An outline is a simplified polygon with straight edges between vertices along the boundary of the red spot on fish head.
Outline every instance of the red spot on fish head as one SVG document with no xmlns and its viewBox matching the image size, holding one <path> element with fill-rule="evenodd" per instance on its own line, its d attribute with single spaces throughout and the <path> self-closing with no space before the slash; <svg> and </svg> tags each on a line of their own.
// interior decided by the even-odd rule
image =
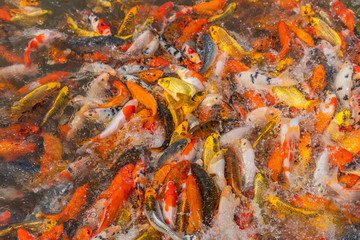
<svg viewBox="0 0 360 240">
<path fill-rule="evenodd" d="M 136 106 L 132 105 L 127 105 L 129 106 L 125 106 L 122 111 L 125 117 L 126 121 L 129 121 L 131 116 L 135 111 L 136 110 Z"/>
</svg>

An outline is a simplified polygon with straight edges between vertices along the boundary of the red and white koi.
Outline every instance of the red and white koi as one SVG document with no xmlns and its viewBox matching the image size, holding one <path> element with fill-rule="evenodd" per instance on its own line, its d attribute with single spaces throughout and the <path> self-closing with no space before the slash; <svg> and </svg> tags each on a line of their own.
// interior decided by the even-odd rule
<svg viewBox="0 0 360 240">
<path fill-rule="evenodd" d="M 160 45 L 159 40 L 157 38 L 153 38 L 143 51 L 142 54 L 145 56 L 153 56 L 158 49 Z"/>
<path fill-rule="evenodd" d="M 133 42 L 129 49 L 127 50 L 125 55 L 128 56 L 136 54 L 142 52 L 152 41 L 154 37 L 154 36 L 150 30 L 145 30 L 147 31 L 142 32 Z"/>
<path fill-rule="evenodd" d="M 80 154 L 84 152 L 89 145 L 102 139 L 104 139 L 110 136 L 115 133 L 121 127 L 127 122 L 129 121 L 132 114 L 135 113 L 136 109 L 138 105 L 138 101 L 135 99 L 131 99 L 133 100 L 128 101 L 122 109 L 114 118 L 109 124 L 106 129 L 97 136 L 85 144 L 76 151 L 77 154 Z"/>
<path fill-rule="evenodd" d="M 182 80 L 194 86 L 197 92 L 198 91 L 202 91 L 206 88 L 204 88 L 204 84 L 205 80 L 203 76 L 195 71 L 191 70 L 187 68 L 175 65 L 170 65 L 170 68 L 178 74 L 181 79 Z"/>
<path fill-rule="evenodd" d="M 93 31 L 99 33 L 100 35 L 107 36 L 111 36 L 112 34 L 109 25 L 107 24 L 101 19 L 95 15 L 91 12 L 82 11 L 81 13 L 84 14 L 91 25 Z"/>
<path fill-rule="evenodd" d="M 132 177 L 134 182 L 134 189 L 137 200 L 136 202 L 137 204 L 137 216 L 141 215 L 142 211 L 142 205 L 145 197 L 145 193 L 147 181 L 146 174 L 146 163 L 144 159 L 140 159 L 135 166 L 135 167 L 132 173 Z"/>
<path fill-rule="evenodd" d="M 182 160 L 186 160 L 192 163 L 195 158 L 199 148 L 199 141 L 196 139 L 191 139 L 191 140 L 188 144 L 183 151 L 181 156 Z"/>
<path fill-rule="evenodd" d="M 196 64 L 202 63 L 200 57 L 196 51 L 187 43 L 184 43 L 181 49 L 182 53 L 192 62 Z"/>
<path fill-rule="evenodd" d="M 295 143 L 299 140 L 300 136 L 300 134 L 299 119 L 295 118 L 294 119 L 284 118 L 285 119 L 281 119 L 281 121 L 280 134 L 283 158 L 283 166 L 284 174 L 286 179 L 290 185 L 292 184 L 292 180 L 290 174 L 290 166 L 291 164 L 294 160 L 294 155 Z"/>
<path fill-rule="evenodd" d="M 341 67 L 340 71 L 336 75 L 334 84 L 335 88 L 335 92 L 338 98 L 340 103 L 344 108 L 349 110 L 350 108 L 350 104 L 349 100 L 351 96 L 352 81 L 353 69 L 353 65 L 349 62 L 345 62 Z"/>
<path fill-rule="evenodd" d="M 31 40 L 29 41 L 28 45 L 25 50 L 24 59 L 25 65 L 26 63 L 27 68 L 31 68 L 31 64 L 32 64 L 30 56 L 31 53 L 37 51 L 41 48 L 48 48 L 53 44 L 55 40 L 61 39 L 64 40 L 66 36 L 62 33 L 55 31 L 51 31 L 49 30 L 37 36 Z"/>
<path fill-rule="evenodd" d="M 169 181 L 166 186 L 165 194 L 164 199 L 162 206 L 162 210 L 164 218 L 165 223 L 170 226 L 174 231 L 175 229 L 175 219 L 177 211 L 177 202 L 178 198 L 174 182 L 170 181 Z"/>
<path fill-rule="evenodd" d="M 164 21 L 163 28 L 163 29 L 171 23 L 184 16 L 191 14 L 193 10 L 192 7 L 184 7 L 183 9 L 177 12 Z"/>
</svg>

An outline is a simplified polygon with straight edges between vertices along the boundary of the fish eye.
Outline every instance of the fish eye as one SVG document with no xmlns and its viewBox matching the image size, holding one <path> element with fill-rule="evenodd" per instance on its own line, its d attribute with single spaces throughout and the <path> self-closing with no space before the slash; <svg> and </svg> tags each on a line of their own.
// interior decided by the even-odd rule
<svg viewBox="0 0 360 240">
<path fill-rule="evenodd" d="M 248 144 L 245 142 L 244 141 L 242 145 L 245 146 Z"/>
</svg>

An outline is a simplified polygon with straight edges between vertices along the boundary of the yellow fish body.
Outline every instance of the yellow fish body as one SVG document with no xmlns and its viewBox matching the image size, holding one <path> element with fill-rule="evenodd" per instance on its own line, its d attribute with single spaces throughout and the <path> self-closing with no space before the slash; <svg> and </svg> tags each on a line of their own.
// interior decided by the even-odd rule
<svg viewBox="0 0 360 240">
<path fill-rule="evenodd" d="M 52 11 L 48 10 L 40 10 L 27 14 L 20 14 L 16 15 L 10 19 L 10 23 L 11 22 L 19 26 L 26 27 L 30 27 L 36 24 L 38 24 L 42 25 L 48 16 L 52 14 Z"/>
<path fill-rule="evenodd" d="M 236 42 L 236 40 L 231 37 L 223 28 L 216 26 L 211 26 L 210 29 L 210 35 L 212 40 L 217 43 L 218 46 L 221 51 L 226 52 L 234 56 L 241 57 L 238 55 L 243 55 L 246 53 L 245 52 L 241 46 Z"/>
<path fill-rule="evenodd" d="M 42 126 L 49 118 L 51 116 L 62 109 L 66 101 L 66 99 L 69 93 L 69 89 L 68 86 L 64 86 L 60 91 L 51 108 L 50 109 L 46 114 L 40 126 Z"/>
<path fill-rule="evenodd" d="M 287 105 L 298 108 L 299 109 L 307 109 L 320 103 L 322 101 L 320 100 L 307 100 L 301 92 L 294 87 L 292 86 L 290 87 L 274 87 L 273 86 L 272 91 L 277 98 L 282 102 Z"/>
<path fill-rule="evenodd" d="M 100 36 L 100 34 L 95 32 L 86 30 L 80 29 L 73 19 L 67 14 L 66 13 L 67 18 L 67 22 L 69 27 L 77 36 L 82 37 L 89 37 Z"/>
</svg>

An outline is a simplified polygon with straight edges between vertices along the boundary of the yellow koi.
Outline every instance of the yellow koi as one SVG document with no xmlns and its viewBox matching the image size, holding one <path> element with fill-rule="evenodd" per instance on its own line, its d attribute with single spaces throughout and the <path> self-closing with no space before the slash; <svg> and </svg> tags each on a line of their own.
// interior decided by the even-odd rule
<svg viewBox="0 0 360 240">
<path fill-rule="evenodd" d="M 196 91 L 193 85 L 192 85 L 177 78 L 171 77 L 165 77 L 167 78 L 162 78 L 158 80 L 158 84 L 166 90 L 177 102 L 174 106 L 176 110 L 177 109 L 180 108 L 183 104 L 189 102 L 194 95 L 195 95 Z"/>
<path fill-rule="evenodd" d="M 69 89 L 68 86 L 64 86 L 60 91 L 52 106 L 48 112 L 46 114 L 40 126 L 44 125 L 45 123 L 48 119 L 51 116 L 55 113 L 61 110 L 62 106 L 63 107 L 67 97 L 69 93 Z"/>
<path fill-rule="evenodd" d="M 230 3 L 224 12 L 220 14 L 214 16 L 210 18 L 209 18 L 208 22 L 211 23 L 218 21 L 219 21 L 223 20 L 229 17 L 233 14 L 236 9 L 238 5 L 237 3 L 233 2 L 231 3 Z"/>
<path fill-rule="evenodd" d="M 48 15 L 52 15 L 52 11 L 48 10 L 40 10 L 27 14 L 20 14 L 16 15 L 10 19 L 10 23 L 11 22 L 19 26 L 26 27 L 30 27 L 36 24 L 42 25 L 48 16 Z"/>
<path fill-rule="evenodd" d="M 324 39 L 330 43 L 335 46 L 337 45 L 341 45 L 342 42 L 340 37 L 339 36 L 336 31 L 335 31 L 328 25 L 322 20 L 318 18 L 314 17 L 312 19 L 311 17 L 310 23 L 314 28 L 316 32 L 317 36 Z"/>
<path fill-rule="evenodd" d="M 175 130 L 173 134 L 172 135 L 169 145 L 170 145 L 175 142 L 181 139 L 186 137 L 188 133 L 189 127 L 189 123 L 187 121 L 183 121 Z"/>
<path fill-rule="evenodd" d="M 307 109 L 320 103 L 322 101 L 318 99 L 316 100 L 307 100 L 301 92 L 294 87 L 292 86 L 290 87 L 274 87 L 273 86 L 272 91 L 277 98 L 282 102 L 287 105 L 295 107 L 299 109 Z"/>
<path fill-rule="evenodd" d="M 243 55 L 246 53 L 245 52 L 241 46 L 236 42 L 236 40 L 231 37 L 223 28 L 216 26 L 211 26 L 210 29 L 210 34 L 211 38 L 218 46 L 221 51 L 226 52 L 236 57 L 242 57 L 238 55 Z"/>
<path fill-rule="evenodd" d="M 67 14 L 66 13 L 67 18 L 67 22 L 69 27 L 77 36 L 82 37 L 89 37 L 100 36 L 100 34 L 95 32 L 86 30 L 80 29 L 72 18 Z"/>
<path fill-rule="evenodd" d="M 134 32 L 135 28 L 135 17 L 138 15 L 139 11 L 139 7 L 137 6 L 133 7 L 132 7 L 126 15 L 118 31 L 117 35 L 120 36 L 128 36 Z"/>
<path fill-rule="evenodd" d="M 219 136 L 219 134 L 217 133 L 213 133 L 205 140 L 203 154 L 204 169 L 207 170 L 208 167 L 210 162 L 213 158 L 216 153 L 220 151 Z"/>
<path fill-rule="evenodd" d="M 61 84 L 57 82 L 50 82 L 52 83 L 45 84 L 37 88 L 36 89 L 29 93 L 17 102 L 14 103 L 11 109 L 12 113 L 13 112 L 25 111 L 31 108 L 37 103 L 41 101 L 50 91 L 58 88 L 62 85 Z"/>
<path fill-rule="evenodd" d="M 310 218 L 316 217 L 321 215 L 322 213 L 322 211 L 317 211 L 307 210 L 295 207 L 288 203 L 273 195 L 269 195 L 268 198 L 269 203 L 279 212 L 286 215 L 296 215 L 301 217 Z"/>
<path fill-rule="evenodd" d="M 175 128 L 183 121 L 184 117 L 184 115 L 182 109 L 178 109 L 176 110 L 174 106 L 176 105 L 176 102 L 169 93 L 165 92 L 164 93 L 165 101 L 166 101 L 172 116 L 174 122 Z"/>
<path fill-rule="evenodd" d="M 188 103 L 185 103 L 182 107 L 182 111 L 183 109 L 184 114 L 192 113 L 200 104 L 204 99 L 206 96 L 206 92 L 204 91 L 200 91 L 196 93 Z"/>
</svg>

